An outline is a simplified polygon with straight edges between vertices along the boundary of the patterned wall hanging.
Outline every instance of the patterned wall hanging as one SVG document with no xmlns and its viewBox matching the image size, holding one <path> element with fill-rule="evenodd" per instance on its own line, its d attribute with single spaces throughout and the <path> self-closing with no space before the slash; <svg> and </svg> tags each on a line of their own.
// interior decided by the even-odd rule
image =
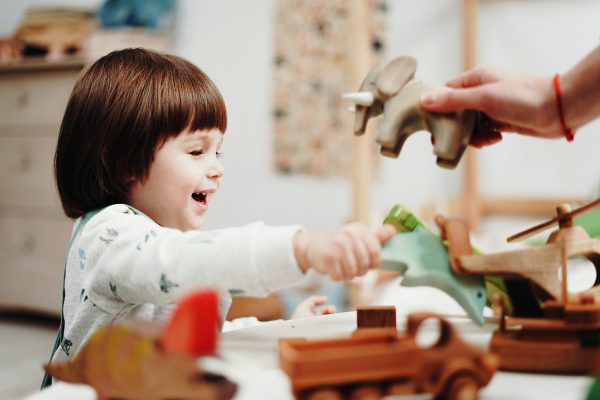
<svg viewBox="0 0 600 400">
<path fill-rule="evenodd" d="M 274 66 L 274 104 L 273 115 L 275 162 L 277 171 L 284 173 L 305 174 L 324 177 L 348 176 L 352 156 L 353 124 L 353 115 L 346 110 L 349 104 L 341 99 L 341 94 L 358 89 L 358 83 L 352 81 L 351 68 L 353 46 L 350 23 L 349 2 L 342 0 L 278 0 L 276 8 Z M 371 49 L 373 65 L 383 62 L 387 7 L 387 0 L 367 0 L 369 9 Z"/>
</svg>

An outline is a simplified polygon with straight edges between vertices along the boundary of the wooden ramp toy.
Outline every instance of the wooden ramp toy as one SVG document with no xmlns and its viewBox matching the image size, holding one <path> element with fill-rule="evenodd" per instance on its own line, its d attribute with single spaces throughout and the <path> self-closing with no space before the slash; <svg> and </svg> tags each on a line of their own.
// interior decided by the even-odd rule
<svg viewBox="0 0 600 400">
<path fill-rule="evenodd" d="M 232 398 L 238 386 L 220 375 L 200 371 L 196 357 L 215 353 L 216 347 L 216 339 L 219 326 L 219 319 L 217 313 L 217 294 L 211 290 L 192 294 L 182 300 L 172 318 L 165 328 L 156 324 L 145 321 L 133 321 L 103 326 L 99 328 L 77 353 L 73 359 L 66 362 L 53 362 L 44 366 L 45 370 L 55 378 L 70 383 L 83 383 L 92 386 L 97 393 L 99 400 L 119 399 L 160 400 L 172 399 L 189 400 L 219 400 Z"/>
<path fill-rule="evenodd" d="M 386 156 L 397 158 L 406 139 L 415 132 L 425 130 L 430 132 L 438 165 L 445 168 L 455 168 L 459 162 L 463 153 L 468 145 L 479 114 L 472 110 L 449 113 L 433 113 L 425 111 L 420 107 L 421 95 L 436 90 L 449 90 L 441 85 L 436 86 L 423 83 L 414 77 L 418 65 L 413 57 L 402 56 L 375 67 L 368 74 L 362 83 L 358 92 L 343 95 L 344 99 L 354 102 L 355 122 L 354 130 L 357 135 L 364 134 L 368 119 L 383 114 L 383 118 L 375 141 L 381 145 L 381 153 Z"/>
<path fill-rule="evenodd" d="M 351 337 L 315 340 L 299 339 L 279 339 L 280 366 L 290 378 L 294 394 L 297 399 L 311 400 L 322 399 L 378 399 L 385 396 L 424 393 L 432 393 L 438 398 L 453 400 L 473 400 L 478 398 L 479 389 L 489 383 L 498 365 L 498 357 L 463 343 L 449 322 L 434 313 L 415 313 L 408 316 L 406 332 L 401 334 L 393 327 L 357 329 Z M 432 346 L 420 346 L 416 338 L 426 320 L 435 320 L 439 325 L 439 338 Z"/>
</svg>

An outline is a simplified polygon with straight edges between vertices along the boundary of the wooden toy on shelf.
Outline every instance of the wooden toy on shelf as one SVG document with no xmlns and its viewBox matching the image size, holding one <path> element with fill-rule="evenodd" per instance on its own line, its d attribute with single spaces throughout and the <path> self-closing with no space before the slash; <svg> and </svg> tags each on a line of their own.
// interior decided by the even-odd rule
<svg viewBox="0 0 600 400">
<path fill-rule="evenodd" d="M 159 400 L 172 399 L 207 400 L 232 398 L 238 386 L 221 375 L 202 371 L 198 368 L 197 357 L 212 354 L 216 351 L 216 341 L 219 324 L 216 293 L 212 291 L 204 291 L 191 294 L 182 300 L 172 318 L 165 327 L 146 321 L 133 321 L 108 325 L 99 328 L 77 353 L 73 359 L 65 362 L 53 362 L 44 366 L 47 372 L 57 379 L 71 383 L 86 383 L 94 388 L 100 400 L 117 399 L 142 399 Z"/>
<path fill-rule="evenodd" d="M 443 235 L 448 239 L 450 252 L 451 266 L 457 274 L 480 276 L 484 274 L 505 277 L 508 293 L 512 300 L 514 311 L 512 315 L 506 315 L 504 307 L 500 307 L 502 315 L 499 321 L 499 329 L 493 334 L 490 350 L 501 357 L 501 370 L 553 373 L 586 374 L 596 370 L 596 360 L 600 355 L 600 240 L 590 238 L 584 229 L 572 224 L 573 217 L 600 205 L 599 199 L 572 212 L 567 204 L 559 206 L 555 218 L 510 237 L 509 241 L 528 237 L 558 223 L 558 229 L 550 235 L 546 244 L 542 246 L 486 255 L 472 255 L 470 251 L 469 233 L 463 221 L 455 219 L 436 218 Z M 567 260 L 575 257 L 586 257 L 596 268 L 596 280 L 591 288 L 578 293 L 567 293 Z M 515 289 L 511 284 L 513 279 L 520 283 Z M 525 302 L 527 307 L 522 307 L 521 302 Z"/>
<path fill-rule="evenodd" d="M 378 399 L 384 396 L 420 393 L 430 393 L 449 400 L 469 400 L 478 398 L 479 389 L 489 383 L 498 365 L 497 357 L 464 343 L 448 321 L 433 313 L 424 312 L 408 315 L 406 334 L 401 334 L 394 328 L 358 329 L 349 337 L 317 340 L 297 339 L 279 339 L 279 357 L 281 367 L 290 378 L 296 399 Z M 417 344 L 416 337 L 422 329 L 423 321 L 434 319 L 439 325 L 439 336 L 436 342 L 428 347 Z"/>
<path fill-rule="evenodd" d="M 406 139 L 415 132 L 425 130 L 430 131 L 438 165 L 445 168 L 455 168 L 468 145 L 479 114 L 472 110 L 449 113 L 433 113 L 425 111 L 420 107 L 420 98 L 422 94 L 435 90 L 448 90 L 443 86 L 435 86 L 424 83 L 414 78 L 418 62 L 414 58 L 402 55 L 372 69 L 361 84 L 359 92 L 345 94 L 342 98 L 354 102 L 355 122 L 354 130 L 357 135 L 364 134 L 368 119 L 383 114 L 383 118 L 375 141 L 381 145 L 381 153 L 386 156 L 397 158 Z"/>
</svg>

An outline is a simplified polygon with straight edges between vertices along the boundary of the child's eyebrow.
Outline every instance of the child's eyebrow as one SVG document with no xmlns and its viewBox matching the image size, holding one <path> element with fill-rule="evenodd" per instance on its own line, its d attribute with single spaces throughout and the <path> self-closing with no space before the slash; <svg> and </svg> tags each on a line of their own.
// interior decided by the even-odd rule
<svg viewBox="0 0 600 400">
<path fill-rule="evenodd" d="M 190 133 L 185 136 L 185 141 L 196 141 L 203 140 L 207 137 L 205 133 L 199 132 L 192 132 L 194 133 Z"/>
<path fill-rule="evenodd" d="M 223 135 L 220 135 L 218 139 L 215 139 L 211 136 L 210 136 L 203 132 L 195 132 L 186 136 L 184 140 L 186 142 L 202 142 L 206 140 L 213 140 L 217 141 L 217 145 L 220 146 L 223 144 L 224 139 Z"/>
</svg>

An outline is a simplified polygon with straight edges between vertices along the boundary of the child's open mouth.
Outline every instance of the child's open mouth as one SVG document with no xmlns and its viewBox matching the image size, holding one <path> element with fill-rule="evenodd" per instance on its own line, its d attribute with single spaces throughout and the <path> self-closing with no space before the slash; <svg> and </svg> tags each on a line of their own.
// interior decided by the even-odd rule
<svg viewBox="0 0 600 400">
<path fill-rule="evenodd" d="M 203 192 L 197 192 L 192 194 L 192 197 L 194 200 L 203 204 L 206 204 L 207 193 Z"/>
</svg>

